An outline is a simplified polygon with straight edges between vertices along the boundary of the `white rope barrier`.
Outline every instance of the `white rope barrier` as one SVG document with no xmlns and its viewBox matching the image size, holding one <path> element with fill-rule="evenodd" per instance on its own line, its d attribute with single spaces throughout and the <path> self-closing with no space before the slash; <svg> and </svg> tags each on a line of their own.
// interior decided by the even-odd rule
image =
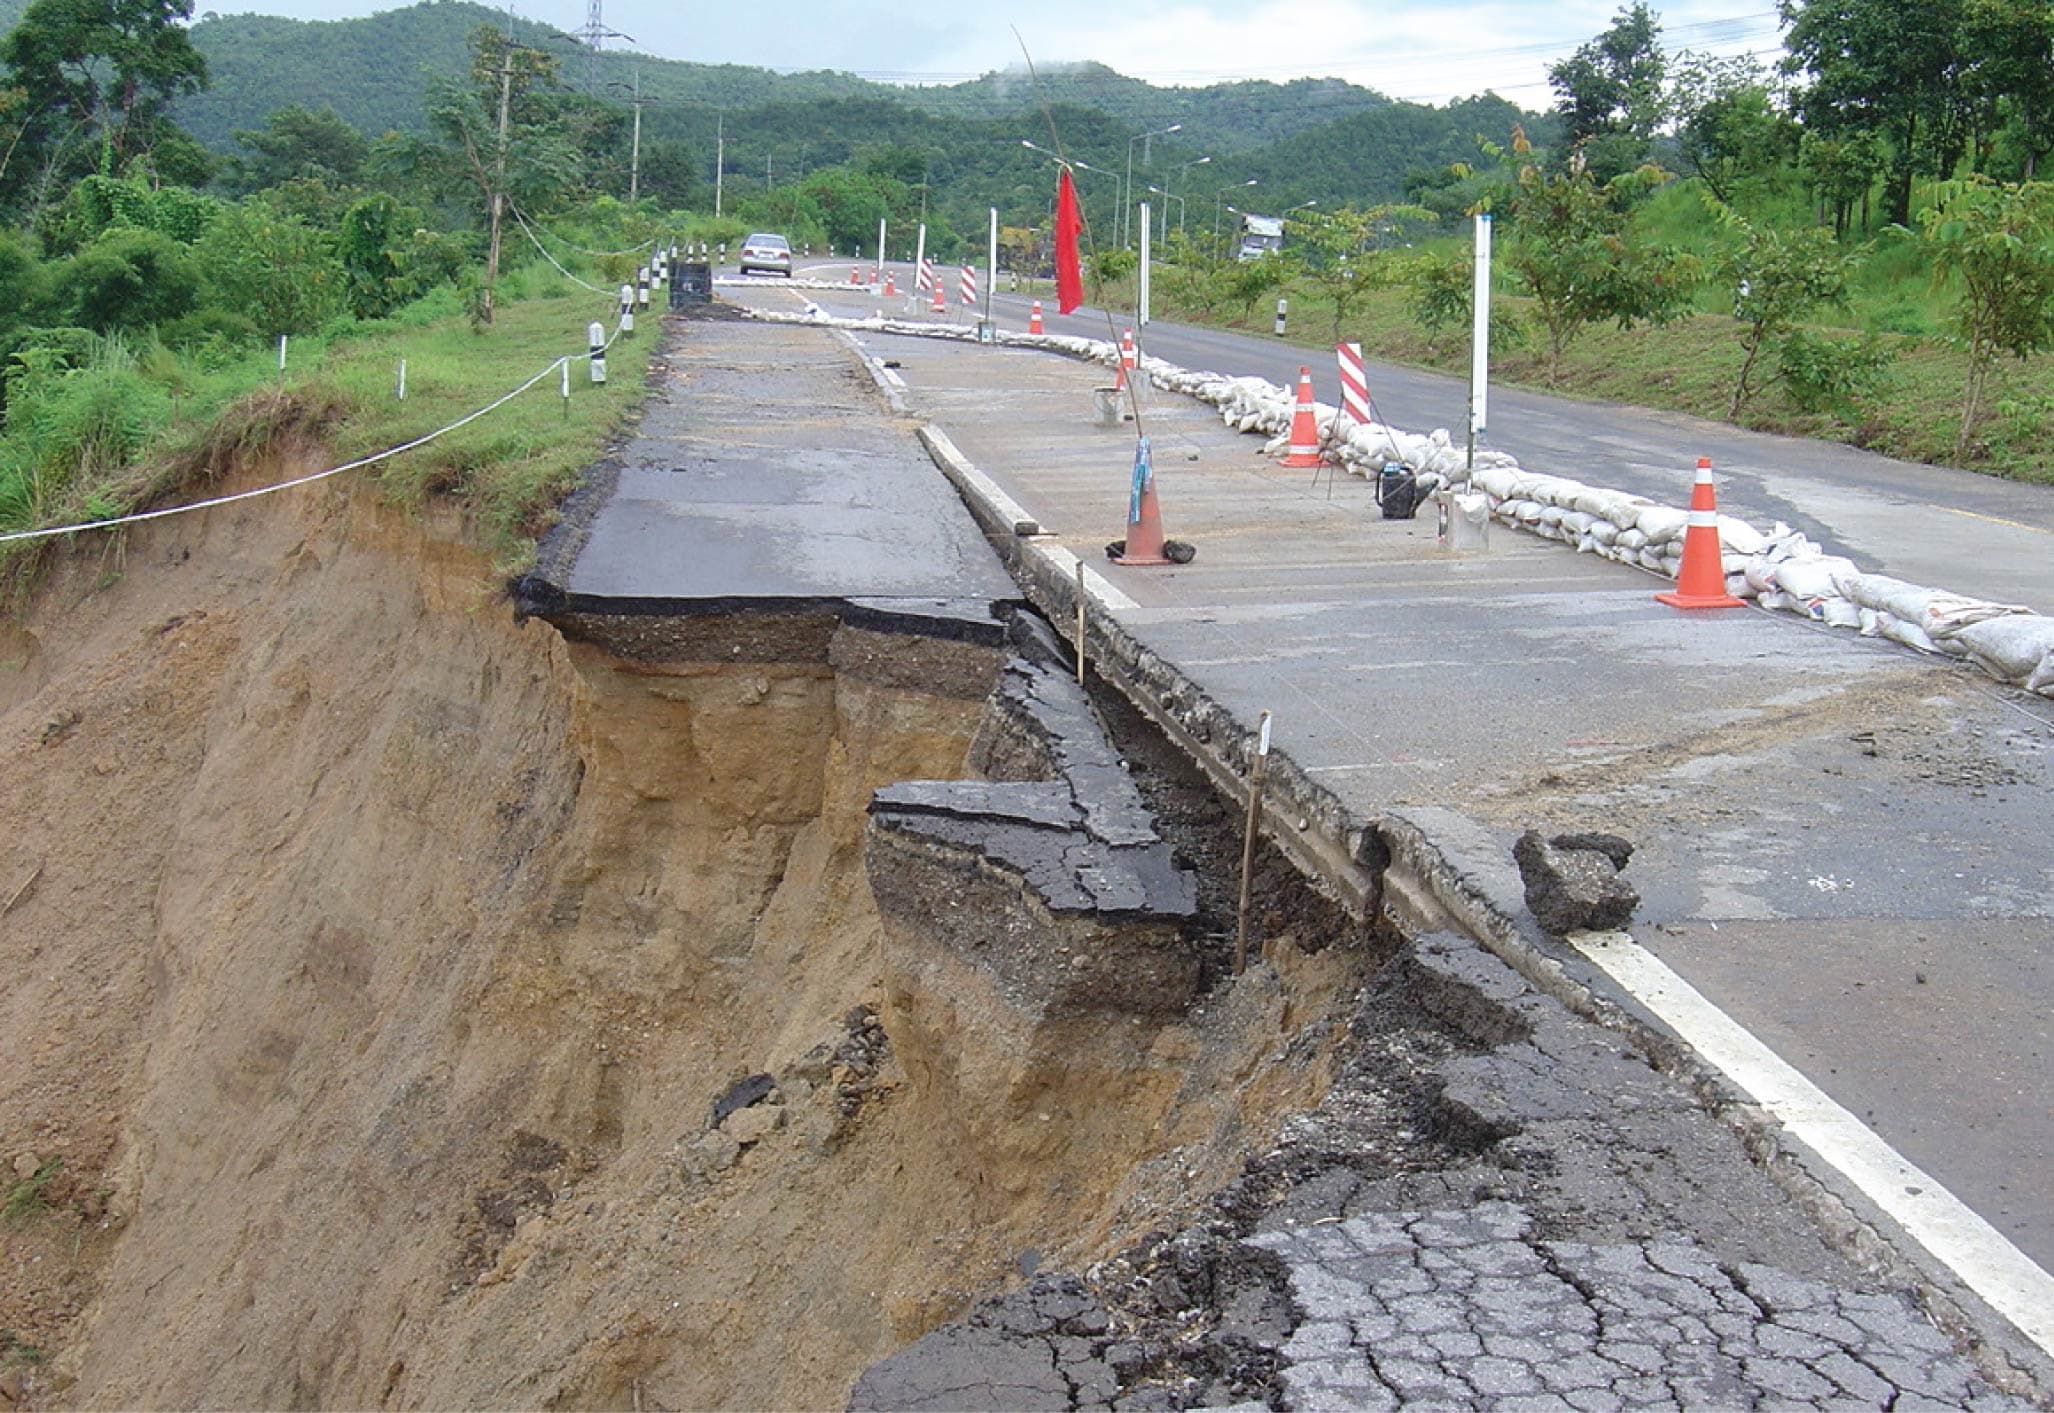
<svg viewBox="0 0 2054 1413">
<path fill-rule="evenodd" d="M 160 519 L 240 502 L 317 482 L 343 473 L 373 465 L 422 446 L 478 420 L 517 398 L 575 359 L 578 355 L 561 355 L 524 382 L 498 398 L 451 423 L 409 441 L 334 467 L 267 486 L 177 506 L 62 526 L 0 534 L 0 544 L 48 538 Z M 618 325 L 601 349 L 609 349 L 623 332 Z"/>
</svg>

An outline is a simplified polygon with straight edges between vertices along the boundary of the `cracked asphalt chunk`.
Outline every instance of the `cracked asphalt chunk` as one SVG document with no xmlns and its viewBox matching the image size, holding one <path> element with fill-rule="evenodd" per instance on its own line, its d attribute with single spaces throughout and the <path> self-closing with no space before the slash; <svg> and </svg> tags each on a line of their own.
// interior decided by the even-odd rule
<svg viewBox="0 0 2054 1413">
<path fill-rule="evenodd" d="M 1906 1406 L 1898 1400 L 1938 1399 L 1955 1406 L 2030 1407 L 1999 1395 L 1906 1298 L 1843 1291 L 1758 1264 L 1728 1272 L 1687 1237 L 1671 1234 L 1640 1242 L 1596 1244 L 1539 1240 L 1529 1213 L 1515 1203 L 1488 1202 L 1467 1211 L 1363 1214 L 1323 1228 L 1263 1232 L 1245 1243 L 1282 1258 L 1295 1302 L 1306 1317 L 1281 1347 L 1281 1403 L 1287 1409 L 1384 1406 L 1426 1400 L 1458 1407 L 1662 1408 L 1767 1402 L 1787 1407 Z M 1727 1315 L 1716 1340 L 1703 1316 L 1737 1303 L 1753 1308 L 1753 1319 Z M 1402 1336 L 1364 1320 L 1369 1311 L 1388 1312 Z M 1802 1329 L 1772 1317 L 1777 1310 L 1804 1321 Z M 1501 1273 L 1478 1281 L 1479 1266 Z"/>
</svg>

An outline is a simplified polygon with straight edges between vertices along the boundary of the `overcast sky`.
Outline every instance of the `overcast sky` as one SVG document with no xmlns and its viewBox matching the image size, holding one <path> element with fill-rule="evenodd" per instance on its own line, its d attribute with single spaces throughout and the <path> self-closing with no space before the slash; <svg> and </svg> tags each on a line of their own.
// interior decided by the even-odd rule
<svg viewBox="0 0 2054 1413">
<path fill-rule="evenodd" d="M 874 0 L 723 0 L 682 5 L 675 0 L 603 0 L 605 24 L 635 38 L 608 43 L 670 58 L 755 65 L 784 70 L 831 68 L 892 82 L 951 82 L 1020 65 L 1022 41 L 1037 65 L 1091 59 L 1155 84 L 1199 84 L 1238 78 L 1341 77 L 1401 99 L 1435 103 L 1488 90 L 1533 109 L 1550 102 L 1545 67 L 1608 26 L 1619 0 L 1356 0 L 1038 0 L 1034 3 L 878 3 Z M 1663 20 L 1665 48 L 1773 54 L 1779 46 L 1775 9 L 1763 0 L 1681 0 L 1657 9 Z M 387 0 L 276 0 L 257 6 L 199 2 L 195 9 L 252 10 L 307 19 L 341 18 L 397 7 Z M 575 33 L 585 24 L 587 0 L 514 0 L 516 14 Z"/>
</svg>

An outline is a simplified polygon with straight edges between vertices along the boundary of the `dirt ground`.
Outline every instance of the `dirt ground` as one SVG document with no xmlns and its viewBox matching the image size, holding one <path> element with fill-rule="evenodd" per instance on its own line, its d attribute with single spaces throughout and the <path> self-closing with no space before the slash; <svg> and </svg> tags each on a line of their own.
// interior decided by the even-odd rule
<svg viewBox="0 0 2054 1413">
<path fill-rule="evenodd" d="M 1091 1144 L 1020 1144 L 1017 1172 L 950 1150 L 948 1117 L 906 1081 L 880 1017 L 879 928 L 860 864 L 863 804 L 887 780 L 959 775 L 980 703 L 839 681 L 826 667 L 632 669 L 512 614 L 497 576 L 452 523 L 412 521 L 326 488 L 164 522 L 62 557 L 27 617 L 0 636 L 0 1268 L 0 1408 L 215 1406 L 838 1407 L 861 1368 L 1042 1263 L 1100 1256 L 1199 1201 L 1284 1114 L 1324 1092 L 1328 1046 L 1286 1043 L 1357 979 L 1362 953 L 1288 944 L 1282 974 L 1135 1040 L 1134 1054 L 1175 1083 L 1034 1075 L 1051 1105 L 1094 1109 Z M 759 1073 L 768 1097 L 715 1126 L 713 1102 Z"/>
</svg>

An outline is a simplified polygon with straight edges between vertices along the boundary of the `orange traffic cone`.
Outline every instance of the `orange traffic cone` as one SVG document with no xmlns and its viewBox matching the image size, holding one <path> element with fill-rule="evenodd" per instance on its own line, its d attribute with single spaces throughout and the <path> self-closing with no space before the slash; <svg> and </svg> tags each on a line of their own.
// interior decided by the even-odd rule
<svg viewBox="0 0 2054 1413">
<path fill-rule="evenodd" d="M 861 283 L 860 276 L 860 267 L 852 267 L 850 273 L 850 277 L 849 281 L 851 285 L 857 285 Z"/>
<path fill-rule="evenodd" d="M 1116 372 L 1115 390 L 1124 390 L 1127 386 L 1127 369 L 1138 367 L 1138 358 L 1135 349 L 1133 331 L 1128 329 L 1123 332 Z"/>
<path fill-rule="evenodd" d="M 1287 454 L 1280 463 L 1284 467 L 1300 468 L 1321 466 L 1322 462 L 1310 369 L 1302 365 Z"/>
<path fill-rule="evenodd" d="M 895 297 L 896 292 L 893 273 L 887 270 L 884 277 L 884 296 L 888 298 Z"/>
<path fill-rule="evenodd" d="M 1028 329 L 1029 334 L 1039 335 L 1044 333 L 1044 329 L 1042 313 L 1042 303 L 1036 299 L 1032 304 Z"/>
<path fill-rule="evenodd" d="M 1715 494 L 1709 457 L 1699 457 L 1677 590 L 1656 594 L 1658 600 L 1680 608 L 1744 607 L 1743 602 L 1727 593 L 1722 560 L 1721 542 L 1716 520 Z"/>
<path fill-rule="evenodd" d="M 1173 563 L 1164 553 L 1164 537 L 1154 483 L 1148 438 L 1138 438 L 1124 549 L 1112 562 L 1126 566 L 1159 566 Z"/>
<path fill-rule="evenodd" d="M 946 314 L 946 303 L 944 291 L 938 278 L 934 283 L 932 289 L 932 296 L 931 313 L 938 315 Z"/>
</svg>

